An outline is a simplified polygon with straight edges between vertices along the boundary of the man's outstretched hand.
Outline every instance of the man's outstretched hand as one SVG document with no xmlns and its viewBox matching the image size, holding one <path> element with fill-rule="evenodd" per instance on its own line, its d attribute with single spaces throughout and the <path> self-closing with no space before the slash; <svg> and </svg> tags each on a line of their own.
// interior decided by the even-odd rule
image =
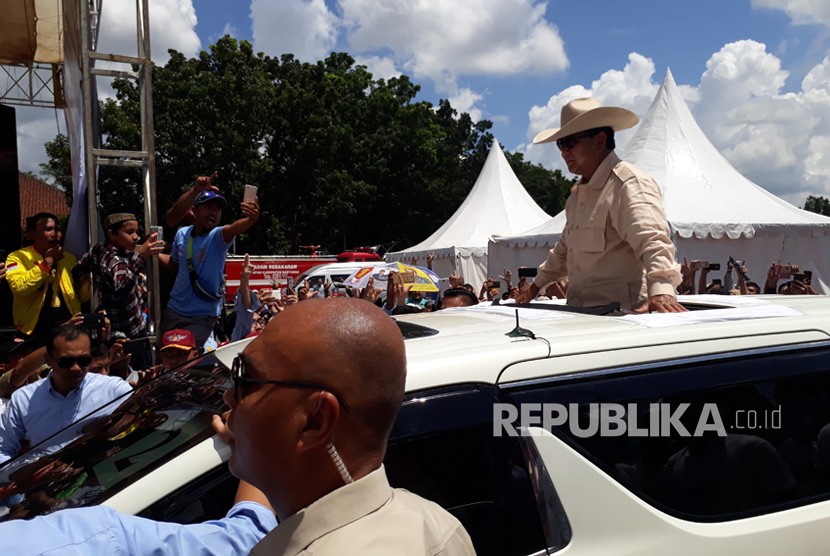
<svg viewBox="0 0 830 556">
<path fill-rule="evenodd" d="M 675 296 L 664 294 L 660 294 L 649 297 L 648 300 L 634 310 L 634 313 L 641 313 L 652 312 L 667 313 L 686 312 L 688 310 L 680 304 Z"/>
</svg>

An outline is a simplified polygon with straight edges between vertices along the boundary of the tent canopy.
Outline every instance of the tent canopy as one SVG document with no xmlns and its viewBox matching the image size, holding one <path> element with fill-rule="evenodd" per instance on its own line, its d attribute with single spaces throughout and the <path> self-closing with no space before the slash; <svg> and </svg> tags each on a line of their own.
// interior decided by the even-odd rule
<svg viewBox="0 0 830 556">
<path fill-rule="evenodd" d="M 408 261 L 414 258 L 422 263 L 429 254 L 435 254 L 434 268 L 440 276 L 445 277 L 452 273 L 461 273 L 467 281 L 477 286 L 486 279 L 487 259 L 487 243 L 492 235 L 514 235 L 524 230 L 537 226 L 551 218 L 538 206 L 519 181 L 509 164 L 498 142 L 494 140 L 486 161 L 471 191 L 456 212 L 435 232 L 425 240 L 405 250 L 386 254 L 386 259 Z"/>
<path fill-rule="evenodd" d="M 662 189 L 666 214 L 672 229 L 679 258 L 698 259 L 725 262 L 729 256 L 747 261 L 751 277 L 762 284 L 771 261 L 791 262 L 813 271 L 813 288 L 817 291 L 829 291 L 830 265 L 827 243 L 830 232 L 830 218 L 800 209 L 771 194 L 739 173 L 710 142 L 698 125 L 680 94 L 671 72 L 667 71 L 666 76 L 651 106 L 621 156 L 653 176 Z M 489 245 L 490 271 L 540 264 L 558 239 L 565 222 L 564 211 L 539 227 L 513 237 L 494 238 Z"/>
<path fill-rule="evenodd" d="M 33 63 L 60 64 L 63 60 L 62 33 L 63 29 L 61 0 L 0 0 L 0 13 L 4 14 L 0 20 L 0 64 L 24 64 Z"/>
<path fill-rule="evenodd" d="M 666 212 L 675 233 L 682 238 L 753 237 L 757 234 L 779 235 L 796 227 L 801 235 L 827 235 L 830 231 L 830 218 L 800 209 L 771 194 L 739 173 L 711 143 L 697 124 L 677 87 L 669 69 L 651 107 L 643 119 L 638 130 L 622 154 L 622 158 L 649 172 L 662 188 Z"/>
</svg>

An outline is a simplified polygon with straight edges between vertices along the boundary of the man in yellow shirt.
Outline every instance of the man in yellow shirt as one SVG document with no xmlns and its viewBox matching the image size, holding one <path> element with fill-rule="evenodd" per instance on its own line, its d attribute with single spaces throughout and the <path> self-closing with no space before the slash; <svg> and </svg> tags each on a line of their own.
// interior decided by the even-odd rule
<svg viewBox="0 0 830 556">
<path fill-rule="evenodd" d="M 61 243 L 62 235 L 56 215 L 43 212 L 26 218 L 26 234 L 32 245 L 10 253 L 6 261 L 6 278 L 13 295 L 13 317 L 16 328 L 22 336 L 46 338 L 51 329 L 65 322 L 81 311 L 81 302 L 70 272 L 76 262 L 76 256 L 64 251 Z"/>
</svg>

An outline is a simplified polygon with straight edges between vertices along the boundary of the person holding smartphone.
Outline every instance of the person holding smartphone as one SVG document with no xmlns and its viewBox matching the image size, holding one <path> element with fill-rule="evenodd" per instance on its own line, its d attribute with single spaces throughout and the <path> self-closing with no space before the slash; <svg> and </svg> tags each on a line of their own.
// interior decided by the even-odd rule
<svg viewBox="0 0 830 556">
<path fill-rule="evenodd" d="M 161 332 L 178 328 L 188 329 L 195 335 L 198 349 L 202 350 L 218 319 L 224 294 L 223 287 L 224 266 L 227 252 L 235 236 L 249 230 L 259 219 L 259 206 L 256 198 L 252 201 L 243 201 L 240 206 L 242 216 L 229 224 L 222 226 L 220 222 L 228 204 L 224 196 L 212 190 L 205 190 L 197 196 L 193 204 L 194 224 L 179 229 L 174 237 L 169 266 L 175 271 L 176 277 L 169 301 L 163 314 Z"/>
<path fill-rule="evenodd" d="M 107 213 L 102 222 L 106 237 L 105 242 L 96 245 L 84 254 L 72 270 L 73 276 L 78 283 L 88 282 L 91 276 L 96 291 L 100 308 L 104 309 L 110 321 L 111 331 L 123 332 L 129 339 L 147 336 L 146 324 L 143 313 L 144 301 L 140 285 L 141 277 L 148 259 L 159 254 L 164 249 L 164 241 L 157 241 L 157 233 L 151 233 L 147 240 L 140 244 L 139 225 L 137 218 L 133 213 L 121 211 Z M 132 363 L 135 368 L 148 368 L 152 363 L 150 352 L 135 353 Z"/>
</svg>

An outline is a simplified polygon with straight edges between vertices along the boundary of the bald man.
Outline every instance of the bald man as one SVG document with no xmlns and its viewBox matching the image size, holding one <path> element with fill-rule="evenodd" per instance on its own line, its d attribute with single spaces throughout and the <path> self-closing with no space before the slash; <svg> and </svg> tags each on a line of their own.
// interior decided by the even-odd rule
<svg viewBox="0 0 830 556">
<path fill-rule="evenodd" d="M 390 487 L 382 464 L 389 434 L 404 394 L 406 371 L 404 343 L 396 323 L 373 305 L 357 298 L 308 299 L 281 312 L 233 363 L 235 388 L 224 395 L 231 409 L 228 421 L 232 453 L 229 465 L 235 475 L 262 490 L 276 512 L 280 525 L 255 547 L 251 555 L 312 553 L 317 554 L 400 554 L 404 546 L 407 554 L 474 554 L 470 539 L 460 523 L 441 507 L 414 494 Z"/>
<path fill-rule="evenodd" d="M 404 490 L 390 488 L 382 463 L 388 436 L 404 395 L 406 371 L 403 339 L 395 322 L 372 304 L 358 298 L 310 299 L 283 310 L 239 355 L 217 352 L 219 359 L 232 370 L 234 386 L 224 394 L 230 410 L 226 426 L 217 416 L 213 424 L 232 449 L 229 469 L 242 480 L 236 504 L 224 519 L 195 525 L 159 523 L 97 507 L 62 511 L 29 521 L 17 520 L 0 524 L 0 554 L 61 554 L 90 555 L 123 553 L 132 555 L 221 554 L 262 554 L 465 555 L 475 554 L 469 537 L 460 522 L 436 504 Z M 267 506 L 274 509 L 281 524 L 261 539 L 275 524 Z"/>
</svg>

